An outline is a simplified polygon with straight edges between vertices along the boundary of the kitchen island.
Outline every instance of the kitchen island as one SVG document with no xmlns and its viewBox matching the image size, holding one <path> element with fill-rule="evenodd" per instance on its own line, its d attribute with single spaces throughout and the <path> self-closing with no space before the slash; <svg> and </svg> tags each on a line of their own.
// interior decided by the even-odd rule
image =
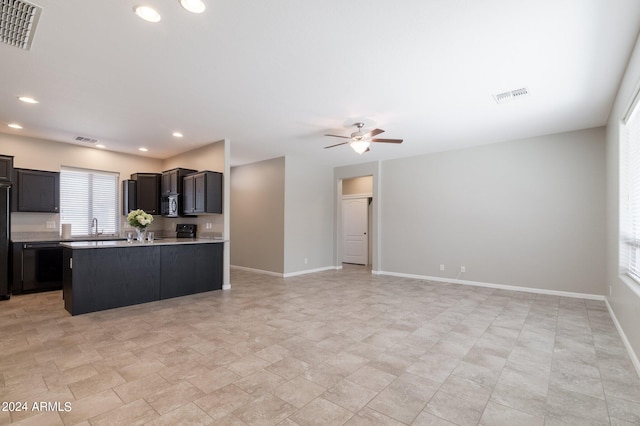
<svg viewBox="0 0 640 426">
<path fill-rule="evenodd" d="M 81 314 L 154 301 L 196 293 L 221 289 L 223 280 L 223 259 L 224 239 L 185 239 L 167 238 L 150 242 L 100 241 L 62 242 L 63 252 L 63 294 L 66 310 L 73 315 Z"/>
</svg>

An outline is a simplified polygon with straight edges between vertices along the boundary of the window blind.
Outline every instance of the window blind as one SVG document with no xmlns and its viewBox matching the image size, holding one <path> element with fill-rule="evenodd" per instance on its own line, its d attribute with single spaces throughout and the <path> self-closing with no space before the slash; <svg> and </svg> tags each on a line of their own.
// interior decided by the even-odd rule
<svg viewBox="0 0 640 426">
<path fill-rule="evenodd" d="M 72 236 L 90 235 L 96 231 L 92 228 L 93 218 L 97 219 L 99 232 L 112 235 L 119 233 L 118 200 L 119 173 L 66 167 L 62 167 L 60 175 L 60 196 L 61 214 L 60 223 L 71 224 L 71 232 Z"/>
<path fill-rule="evenodd" d="M 640 108 L 639 103 L 634 101 L 632 107 L 623 122 L 624 132 L 624 140 L 621 146 L 621 174 L 620 178 L 621 188 L 621 234 L 622 240 L 621 261 L 624 271 L 632 278 L 640 283 Z"/>
</svg>

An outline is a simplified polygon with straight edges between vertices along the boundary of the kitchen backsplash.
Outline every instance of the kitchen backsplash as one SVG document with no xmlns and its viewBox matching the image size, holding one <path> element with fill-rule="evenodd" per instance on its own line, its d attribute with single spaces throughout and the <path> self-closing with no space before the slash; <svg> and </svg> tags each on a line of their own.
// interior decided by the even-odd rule
<svg viewBox="0 0 640 426">
<path fill-rule="evenodd" d="M 171 235 L 175 233 L 175 226 L 179 223 L 195 223 L 198 227 L 198 235 L 204 237 L 221 237 L 223 230 L 223 215 L 213 214 L 194 217 L 167 218 L 160 216 L 154 216 L 154 221 L 148 229 L 163 235 Z M 60 234 L 60 227 L 59 214 L 51 213 L 11 213 L 11 234 L 24 233 L 33 233 Z M 127 222 L 125 217 L 121 215 L 120 230 L 120 235 L 124 236 L 127 232 L 133 229 Z M 207 228 L 207 224 L 211 224 L 211 228 Z"/>
</svg>

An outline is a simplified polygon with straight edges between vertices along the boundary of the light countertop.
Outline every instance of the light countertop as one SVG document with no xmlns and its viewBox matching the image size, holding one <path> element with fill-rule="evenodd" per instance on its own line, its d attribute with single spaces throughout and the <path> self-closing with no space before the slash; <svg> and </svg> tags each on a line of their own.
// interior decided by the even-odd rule
<svg viewBox="0 0 640 426">
<path fill-rule="evenodd" d="M 164 245 L 206 244 L 217 243 L 223 243 L 227 241 L 220 238 L 197 238 L 193 239 L 185 238 L 163 238 L 157 239 L 152 242 L 139 242 L 136 240 L 130 243 L 125 240 L 93 241 L 84 241 L 62 242 L 59 244 L 63 247 L 74 249 L 116 248 L 145 247 Z"/>
</svg>

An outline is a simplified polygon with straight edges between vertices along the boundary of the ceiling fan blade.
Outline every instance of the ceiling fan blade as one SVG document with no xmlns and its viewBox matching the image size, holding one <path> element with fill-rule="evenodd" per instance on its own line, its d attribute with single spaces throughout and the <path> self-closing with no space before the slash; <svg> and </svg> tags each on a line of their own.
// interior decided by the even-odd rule
<svg viewBox="0 0 640 426">
<path fill-rule="evenodd" d="M 324 136 L 336 137 L 341 138 L 349 139 L 351 137 L 347 136 L 338 135 L 330 134 L 325 134 Z"/>
<path fill-rule="evenodd" d="M 403 139 L 391 139 L 377 138 L 375 139 L 371 139 L 371 142 L 375 142 L 392 143 L 402 143 L 403 141 Z"/>
<path fill-rule="evenodd" d="M 324 149 L 330 148 L 338 146 L 343 145 L 350 143 L 351 142 L 343 142 L 341 143 L 340 143 L 324 147 Z"/>
<path fill-rule="evenodd" d="M 384 130 L 376 128 L 368 132 L 362 136 L 362 138 L 367 139 L 384 132 Z"/>
</svg>

